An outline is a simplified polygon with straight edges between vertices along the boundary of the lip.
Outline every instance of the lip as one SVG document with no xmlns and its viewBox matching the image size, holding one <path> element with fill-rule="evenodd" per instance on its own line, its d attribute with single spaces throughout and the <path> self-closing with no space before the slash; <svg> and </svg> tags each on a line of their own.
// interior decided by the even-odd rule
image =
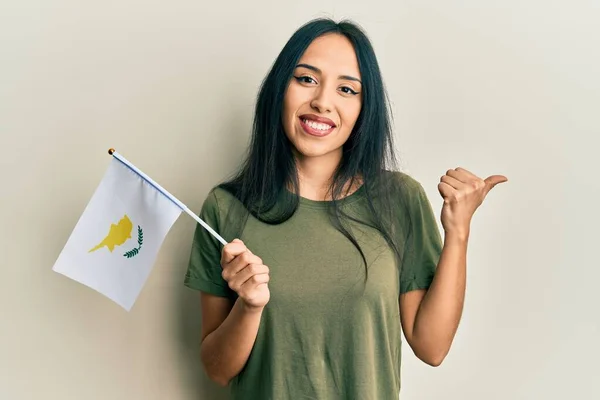
<svg viewBox="0 0 600 400">
<path fill-rule="evenodd" d="M 317 116 L 313 114 L 304 114 L 299 117 L 300 123 L 304 131 L 308 134 L 313 136 L 322 137 L 326 136 L 332 132 L 336 128 L 336 124 L 331 120 L 327 118 Z M 331 126 L 331 128 L 327 130 L 322 130 L 314 129 L 304 122 L 305 119 L 316 122 L 326 124 Z"/>
<path fill-rule="evenodd" d="M 313 114 L 305 114 L 300 116 L 301 119 L 306 119 L 314 121 L 319 123 L 323 123 L 332 126 L 334 129 L 337 125 L 331 120 L 327 118 L 318 116 Z"/>
</svg>

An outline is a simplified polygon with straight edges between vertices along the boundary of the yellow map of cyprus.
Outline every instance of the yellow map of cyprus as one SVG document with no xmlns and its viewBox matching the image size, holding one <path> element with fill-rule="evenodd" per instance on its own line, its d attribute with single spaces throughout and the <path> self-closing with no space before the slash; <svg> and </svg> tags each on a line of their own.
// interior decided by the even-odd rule
<svg viewBox="0 0 600 400">
<path fill-rule="evenodd" d="M 111 224 L 110 229 L 107 236 L 96 246 L 89 250 L 90 253 L 106 246 L 110 252 L 113 252 L 115 246 L 119 246 L 125 243 L 131 236 L 133 225 L 131 221 L 127 215 L 124 215 L 117 224 Z"/>
</svg>

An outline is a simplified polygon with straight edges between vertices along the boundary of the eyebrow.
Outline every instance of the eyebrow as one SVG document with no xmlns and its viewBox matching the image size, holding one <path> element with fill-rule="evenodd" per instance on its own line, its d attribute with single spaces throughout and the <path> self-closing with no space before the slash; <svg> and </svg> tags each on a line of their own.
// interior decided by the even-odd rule
<svg viewBox="0 0 600 400">
<path fill-rule="evenodd" d="M 299 64 L 295 67 L 298 68 L 303 67 L 309 69 L 318 73 L 319 73 L 323 72 L 318 68 L 314 66 L 307 64 Z M 355 77 L 347 75 L 341 75 L 337 78 L 342 79 L 349 80 L 358 82 L 362 84 L 361 80 Z"/>
</svg>

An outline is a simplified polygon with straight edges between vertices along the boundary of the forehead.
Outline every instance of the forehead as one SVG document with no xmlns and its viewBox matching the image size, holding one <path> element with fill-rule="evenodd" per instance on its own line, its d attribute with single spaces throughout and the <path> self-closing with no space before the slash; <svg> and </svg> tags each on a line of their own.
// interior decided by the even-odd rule
<svg viewBox="0 0 600 400">
<path fill-rule="evenodd" d="M 304 63 L 312 65 L 320 69 L 324 73 L 351 75 L 356 77 L 360 77 L 358 62 L 354 48 L 351 42 L 345 36 L 338 34 L 327 34 L 316 39 L 310 44 L 301 58 L 299 63 Z"/>
</svg>

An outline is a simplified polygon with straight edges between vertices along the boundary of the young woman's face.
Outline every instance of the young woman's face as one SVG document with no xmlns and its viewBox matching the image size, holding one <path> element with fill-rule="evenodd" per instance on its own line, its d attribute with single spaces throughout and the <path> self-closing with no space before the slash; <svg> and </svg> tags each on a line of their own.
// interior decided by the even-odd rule
<svg viewBox="0 0 600 400">
<path fill-rule="evenodd" d="M 341 149 L 352 131 L 361 109 L 362 89 L 358 63 L 354 49 L 350 41 L 344 35 L 330 34 L 318 38 L 308 47 L 295 69 L 285 95 L 282 120 L 285 132 L 300 157 L 317 157 L 337 152 L 341 155 Z"/>
</svg>

